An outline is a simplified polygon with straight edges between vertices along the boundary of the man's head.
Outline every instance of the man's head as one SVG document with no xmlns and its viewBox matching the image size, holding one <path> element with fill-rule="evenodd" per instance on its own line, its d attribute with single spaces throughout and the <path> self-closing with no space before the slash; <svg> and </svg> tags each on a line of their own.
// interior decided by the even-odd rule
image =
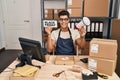
<svg viewBox="0 0 120 80">
<path fill-rule="evenodd" d="M 69 19 L 69 12 L 65 10 L 61 10 L 63 11 L 59 12 L 58 17 L 59 17 L 59 21 L 61 28 L 67 28 L 68 27 Z"/>
<path fill-rule="evenodd" d="M 64 10 L 63 10 L 59 12 L 58 16 L 60 19 L 60 16 L 64 16 L 65 14 L 69 19 L 69 15 L 70 15 L 68 11 Z"/>
</svg>

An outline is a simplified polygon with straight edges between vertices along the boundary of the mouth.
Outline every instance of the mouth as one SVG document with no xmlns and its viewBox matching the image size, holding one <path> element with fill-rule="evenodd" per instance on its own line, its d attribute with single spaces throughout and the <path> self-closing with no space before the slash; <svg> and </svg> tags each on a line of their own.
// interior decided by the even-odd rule
<svg viewBox="0 0 120 80">
<path fill-rule="evenodd" d="M 65 26 L 66 26 L 66 23 L 63 23 L 60 25 Z"/>
</svg>

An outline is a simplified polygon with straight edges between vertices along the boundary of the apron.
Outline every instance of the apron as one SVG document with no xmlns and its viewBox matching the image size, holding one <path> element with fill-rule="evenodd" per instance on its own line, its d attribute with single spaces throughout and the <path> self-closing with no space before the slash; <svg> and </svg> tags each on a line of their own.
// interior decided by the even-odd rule
<svg viewBox="0 0 120 80">
<path fill-rule="evenodd" d="M 59 33 L 56 45 L 56 50 L 55 54 L 58 55 L 75 55 L 75 53 L 73 41 L 70 30 L 68 29 L 69 30 L 70 38 L 65 39 L 60 37 L 61 30 L 60 29 Z"/>
</svg>

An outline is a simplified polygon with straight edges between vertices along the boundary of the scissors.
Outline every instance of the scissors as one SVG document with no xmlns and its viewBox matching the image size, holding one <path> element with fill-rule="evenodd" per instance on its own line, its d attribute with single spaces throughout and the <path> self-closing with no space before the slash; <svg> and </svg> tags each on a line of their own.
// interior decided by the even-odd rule
<svg viewBox="0 0 120 80">
<path fill-rule="evenodd" d="M 61 73 L 65 72 L 63 71 L 56 73 L 53 74 L 54 77 L 59 77 Z"/>
</svg>

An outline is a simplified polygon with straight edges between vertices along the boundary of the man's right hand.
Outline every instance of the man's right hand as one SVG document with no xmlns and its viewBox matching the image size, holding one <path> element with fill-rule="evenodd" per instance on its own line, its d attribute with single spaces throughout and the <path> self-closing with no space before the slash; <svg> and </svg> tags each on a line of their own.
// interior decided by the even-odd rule
<svg viewBox="0 0 120 80">
<path fill-rule="evenodd" d="M 51 34 L 52 28 L 51 26 L 47 26 L 49 27 L 45 27 L 45 31 L 46 31 L 48 35 Z"/>
</svg>

